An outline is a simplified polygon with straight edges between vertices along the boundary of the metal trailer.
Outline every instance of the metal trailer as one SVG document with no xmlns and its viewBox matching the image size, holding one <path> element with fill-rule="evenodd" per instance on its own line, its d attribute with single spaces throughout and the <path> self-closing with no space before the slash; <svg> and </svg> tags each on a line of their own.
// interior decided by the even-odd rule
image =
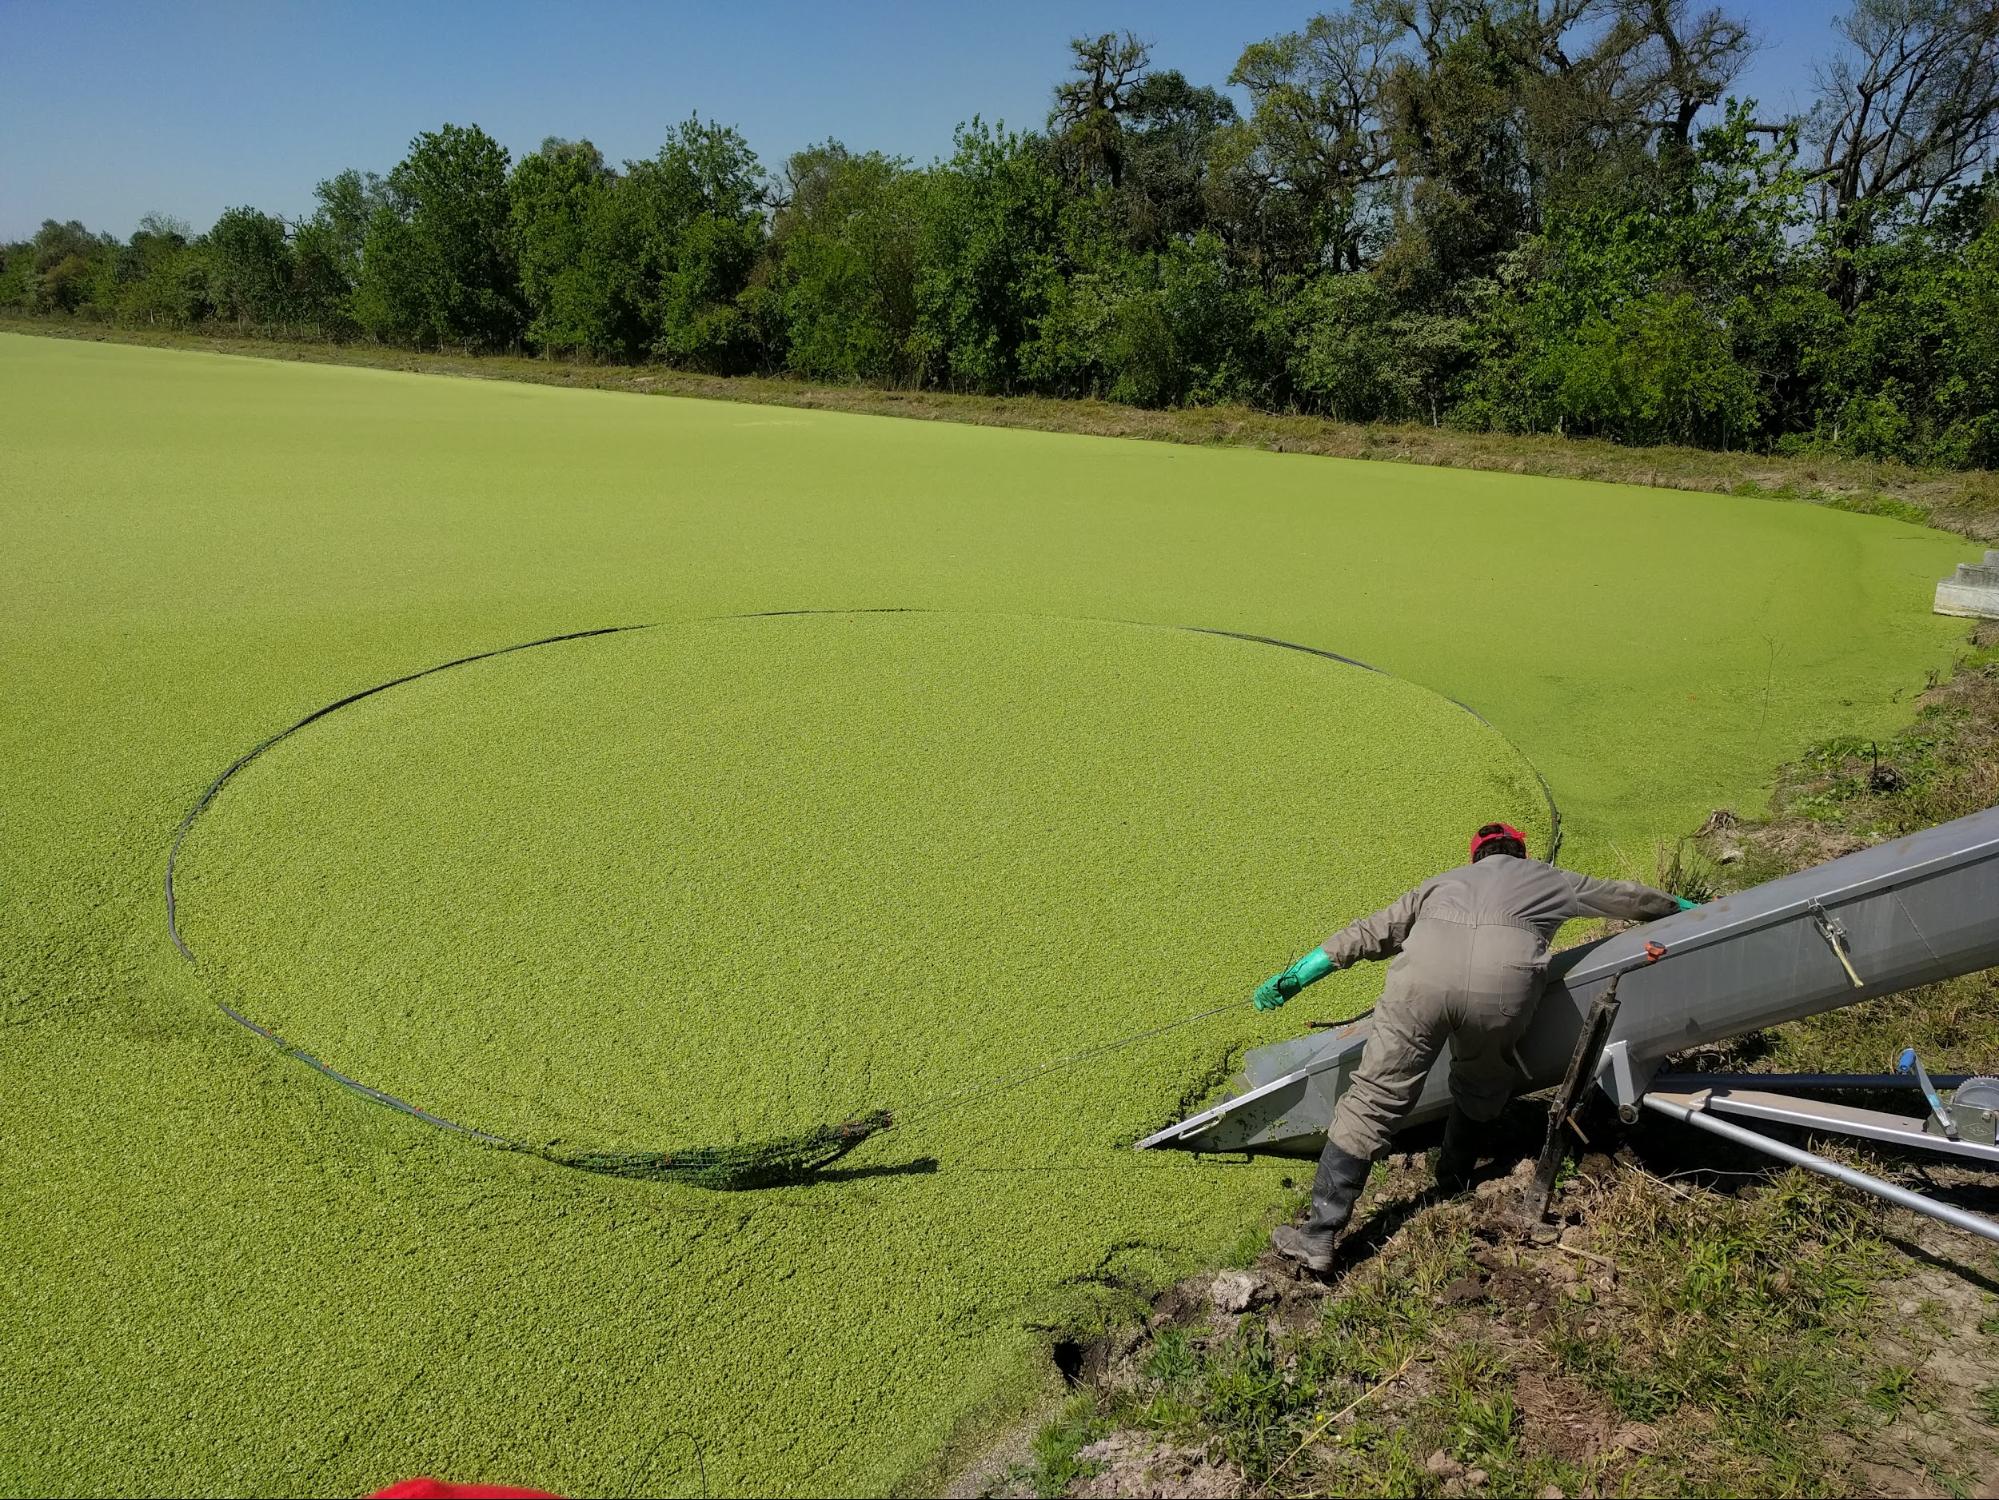
<svg viewBox="0 0 1999 1500">
<path fill-rule="evenodd" d="M 1563 1116 L 1591 1078 L 1630 1122 L 1648 1108 L 1998 1240 L 1999 1224 L 1772 1140 L 1736 1120 L 1842 1134 L 1998 1167 L 1999 1080 L 1943 1079 L 1955 1092 L 1947 1102 L 1911 1052 L 1891 1075 L 1661 1075 L 1669 1055 L 1831 1009 L 1999 965 L 1999 807 L 1817 866 L 1555 956 L 1544 996 L 1516 1054 L 1522 1093 L 1554 1088 L 1573 1073 L 1576 1086 L 1556 1111 Z M 1366 1016 L 1346 1025 L 1251 1051 L 1225 1100 L 1138 1142 L 1137 1148 L 1316 1156 L 1368 1037 Z M 1790 1097 L 1799 1091 L 1886 1087 L 1920 1088 L 1929 1113 L 1916 1117 Z M 1447 1047 L 1404 1127 L 1440 1118 L 1449 1105 Z"/>
</svg>

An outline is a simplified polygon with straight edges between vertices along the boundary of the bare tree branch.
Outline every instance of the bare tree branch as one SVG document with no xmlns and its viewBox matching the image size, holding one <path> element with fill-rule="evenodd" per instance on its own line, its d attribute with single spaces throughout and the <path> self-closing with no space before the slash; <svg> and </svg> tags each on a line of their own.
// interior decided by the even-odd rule
<svg viewBox="0 0 1999 1500">
<path fill-rule="evenodd" d="M 1819 214 L 1824 221 L 1847 223 L 1857 235 L 1863 224 L 1904 209 L 1923 220 L 1946 190 L 1992 164 L 1999 141 L 1999 8 L 1989 0 L 1860 0 L 1837 25 L 1847 49 L 1819 69 L 1819 97 L 1807 126 L 1818 155 Z"/>
</svg>

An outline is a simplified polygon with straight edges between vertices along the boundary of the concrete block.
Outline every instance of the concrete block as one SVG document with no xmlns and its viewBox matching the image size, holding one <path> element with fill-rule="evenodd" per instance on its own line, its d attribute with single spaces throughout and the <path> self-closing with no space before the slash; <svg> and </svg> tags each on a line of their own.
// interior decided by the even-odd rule
<svg viewBox="0 0 1999 1500">
<path fill-rule="evenodd" d="M 1942 580 L 1937 584 L 1933 608 L 1936 613 L 1974 618 L 1999 619 L 1999 578 L 1983 583 L 1956 577 Z M 1970 571 L 1989 573 L 1995 571 L 1983 568 Z M 1966 573 L 1968 568 L 1960 566 L 1959 575 Z"/>
</svg>

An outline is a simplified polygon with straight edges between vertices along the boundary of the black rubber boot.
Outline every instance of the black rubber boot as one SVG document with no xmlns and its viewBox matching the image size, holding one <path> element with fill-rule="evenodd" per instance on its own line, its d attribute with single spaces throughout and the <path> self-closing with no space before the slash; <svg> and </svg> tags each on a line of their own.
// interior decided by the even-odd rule
<svg viewBox="0 0 1999 1500">
<path fill-rule="evenodd" d="M 1436 1186 L 1446 1196 L 1456 1196 L 1468 1190 L 1477 1165 L 1480 1127 L 1454 1103 L 1450 1111 L 1435 1169 Z"/>
<path fill-rule="evenodd" d="M 1280 1225 L 1272 1233 L 1272 1245 L 1278 1254 L 1320 1274 L 1331 1268 L 1338 1235 L 1349 1221 L 1372 1164 L 1368 1159 L 1352 1157 L 1328 1139 L 1315 1176 L 1310 1212 L 1301 1226 Z"/>
</svg>

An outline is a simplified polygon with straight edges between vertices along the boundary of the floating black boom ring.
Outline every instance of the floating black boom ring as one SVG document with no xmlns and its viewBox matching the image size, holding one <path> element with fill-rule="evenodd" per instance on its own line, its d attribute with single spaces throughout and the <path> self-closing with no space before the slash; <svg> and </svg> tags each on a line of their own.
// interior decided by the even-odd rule
<svg viewBox="0 0 1999 1500">
<path fill-rule="evenodd" d="M 752 1154 L 739 1160 L 727 1154 L 739 1148 L 693 1148 L 676 1152 L 561 1152 L 504 1137 L 443 1117 L 346 1075 L 220 999 L 217 1007 L 231 1020 L 354 1093 L 430 1125 L 495 1148 L 528 1153 L 563 1165 L 612 1175 L 650 1180 L 678 1180 L 718 1188 L 753 1187 L 807 1178 L 893 1122 L 886 1111 L 873 1111 L 838 1125 L 824 1126 L 788 1141 L 744 1149 Z M 164 877 L 167 934 L 186 962 L 197 962 L 179 927 L 175 880 L 178 857 L 191 827 L 230 781 L 272 747 L 332 713 L 394 688 L 450 669 L 543 646 L 661 628 L 668 624 L 795 617 L 951 613 L 922 607 L 775 609 L 685 620 L 608 626 L 557 634 L 448 660 L 354 692 L 319 708 L 250 747 L 209 783 L 179 822 L 169 845 Z M 1104 619 L 1092 622 L 1184 631 L 1291 650 L 1385 676 L 1394 675 L 1344 654 L 1278 638 L 1213 627 L 1161 625 L 1151 622 Z M 1548 781 L 1516 745 L 1468 703 L 1438 694 L 1494 732 L 1533 773 L 1543 795 L 1550 820 L 1549 863 L 1558 857 L 1562 840 L 1562 818 Z"/>
</svg>

